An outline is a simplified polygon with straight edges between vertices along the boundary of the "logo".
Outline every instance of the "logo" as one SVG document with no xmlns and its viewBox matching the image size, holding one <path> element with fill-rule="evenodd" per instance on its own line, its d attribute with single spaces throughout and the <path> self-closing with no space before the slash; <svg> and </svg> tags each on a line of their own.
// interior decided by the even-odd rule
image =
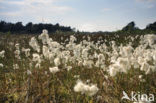
<svg viewBox="0 0 156 103">
<path fill-rule="evenodd" d="M 150 102 L 154 101 L 154 94 L 148 94 L 150 95 L 144 94 L 139 93 L 141 92 L 136 92 L 132 91 L 129 97 L 128 95 L 124 90 L 123 93 L 123 97 L 120 99 L 125 100 L 123 99 L 135 102 L 140 102 L 141 101 L 146 102 Z"/>
</svg>

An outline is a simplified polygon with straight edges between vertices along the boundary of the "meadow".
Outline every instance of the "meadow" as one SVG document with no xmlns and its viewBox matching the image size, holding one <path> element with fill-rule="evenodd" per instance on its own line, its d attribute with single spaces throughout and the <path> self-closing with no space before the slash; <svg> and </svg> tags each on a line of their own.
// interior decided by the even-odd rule
<svg viewBox="0 0 156 103">
<path fill-rule="evenodd" d="M 43 30 L 42 34 L 36 35 L 4 35 L 0 34 L 0 103 L 155 103 L 154 99 L 156 99 L 151 96 L 156 96 L 156 34 L 136 35 L 125 34 L 116 35 L 118 34 L 106 35 L 92 35 L 94 34 L 87 35 L 83 34 L 68 35 L 70 34 L 62 35 L 57 34 L 53 35 L 48 35 L 48 30 Z M 133 90 L 136 94 L 136 98 L 122 99 L 123 95 L 123 91 L 127 93 L 131 97 L 131 93 Z M 141 94 L 147 94 L 147 96 L 143 95 Z"/>
</svg>

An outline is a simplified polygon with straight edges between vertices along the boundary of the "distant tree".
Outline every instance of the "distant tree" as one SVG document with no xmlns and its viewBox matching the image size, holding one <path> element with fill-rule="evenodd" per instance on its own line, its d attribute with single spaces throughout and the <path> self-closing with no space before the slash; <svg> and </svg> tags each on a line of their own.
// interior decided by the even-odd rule
<svg viewBox="0 0 156 103">
<path fill-rule="evenodd" d="M 18 22 L 14 24 L 13 25 L 11 32 L 18 33 L 22 33 L 20 32 L 24 31 L 24 27 L 22 23 L 23 22 Z M 8 23 L 7 22 L 7 24 L 8 24 Z"/>
<path fill-rule="evenodd" d="M 125 31 L 132 31 L 136 29 L 135 24 L 135 22 L 133 21 L 129 23 L 124 27 L 123 28 L 122 30 Z"/>
<path fill-rule="evenodd" d="M 26 24 L 25 29 L 26 34 L 27 33 L 31 33 L 32 32 L 33 24 L 34 23 L 30 22 Z"/>
<path fill-rule="evenodd" d="M 5 21 L 1 21 L 0 24 L 0 31 L 2 32 L 6 31 L 4 30 L 5 28 L 4 27 L 6 26 L 6 22 Z"/>
<path fill-rule="evenodd" d="M 147 30 L 156 31 L 156 22 L 153 23 L 148 25 L 146 27 Z"/>
</svg>

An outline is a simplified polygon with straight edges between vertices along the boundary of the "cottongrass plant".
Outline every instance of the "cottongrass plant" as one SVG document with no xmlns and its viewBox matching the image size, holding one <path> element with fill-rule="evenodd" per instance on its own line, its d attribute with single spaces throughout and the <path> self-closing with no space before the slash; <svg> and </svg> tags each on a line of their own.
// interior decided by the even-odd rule
<svg viewBox="0 0 156 103">
<path fill-rule="evenodd" d="M 89 103 L 130 103 L 134 101 L 122 100 L 122 91 L 126 91 L 128 94 L 132 91 L 148 94 L 151 93 L 155 94 L 156 81 L 155 76 L 156 78 L 156 38 L 155 34 L 139 35 L 71 35 L 48 35 L 48 30 L 43 30 L 42 34 L 37 36 L 27 35 L 18 35 L 18 39 L 15 35 L 10 35 L 1 41 L 5 43 L 0 44 L 0 103 L 23 103 L 21 102 L 30 103 Z M 139 103 L 145 102 L 143 101 L 136 101 Z"/>
</svg>

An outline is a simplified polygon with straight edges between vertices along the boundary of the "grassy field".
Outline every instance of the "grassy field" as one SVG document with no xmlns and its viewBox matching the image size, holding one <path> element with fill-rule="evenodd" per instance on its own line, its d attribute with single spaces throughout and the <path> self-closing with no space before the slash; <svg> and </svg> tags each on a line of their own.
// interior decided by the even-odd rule
<svg viewBox="0 0 156 103">
<path fill-rule="evenodd" d="M 41 35 L 0 35 L 0 103 L 135 103 L 148 103 L 145 98 L 141 100 L 142 94 L 147 94 L 149 101 L 151 94 L 156 95 L 156 35 L 114 35 L 116 34 L 108 35 L 57 35 L 50 35 L 50 37 L 45 29 Z M 124 90 L 130 97 L 132 90 L 137 94 L 135 101 L 130 98 L 130 100 L 122 99 Z M 151 103 L 156 103 L 153 101 L 149 102 Z"/>
</svg>

